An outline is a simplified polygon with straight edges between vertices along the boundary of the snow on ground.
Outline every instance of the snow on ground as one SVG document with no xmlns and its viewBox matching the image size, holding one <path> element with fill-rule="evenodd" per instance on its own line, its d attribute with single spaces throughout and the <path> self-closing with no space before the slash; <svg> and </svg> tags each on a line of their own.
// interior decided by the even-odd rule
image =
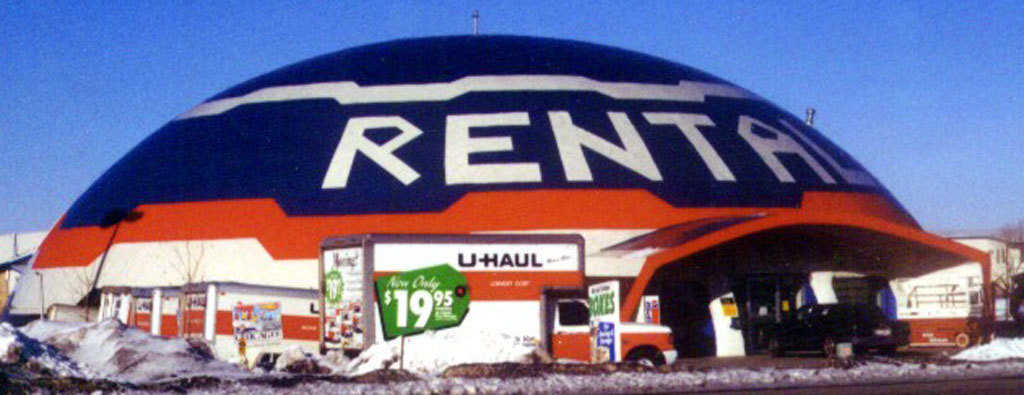
<svg viewBox="0 0 1024 395">
<path fill-rule="evenodd" d="M 504 333 L 452 329 L 443 331 L 432 331 L 405 338 L 404 359 L 401 363 L 405 370 L 422 375 L 436 375 L 442 373 L 449 366 L 467 363 L 488 363 L 525 361 L 535 351 L 535 345 Z M 350 362 L 346 368 L 348 375 L 353 376 L 379 369 L 396 369 L 400 366 L 401 338 L 397 338 L 373 345 Z"/>
<path fill-rule="evenodd" d="M 284 350 L 277 359 L 273 370 L 294 373 L 331 374 L 344 374 L 346 371 L 346 366 L 349 360 L 341 351 L 333 350 L 322 356 L 314 353 L 308 353 L 298 346 L 294 346 Z"/>
<path fill-rule="evenodd" d="M 65 377 L 76 377 L 91 378 L 96 374 L 83 368 L 74 361 L 66 357 L 53 347 L 26 336 L 8 323 L 0 323 L 0 363 L 23 366 L 36 365 L 43 368 L 48 369 L 58 376 Z"/>
<path fill-rule="evenodd" d="M 961 352 L 951 357 L 952 359 L 970 361 L 994 361 L 998 360 L 1019 358 L 1024 359 L 1024 338 L 995 338 L 990 343 L 972 347 Z"/>
<path fill-rule="evenodd" d="M 853 384 L 918 382 L 1000 377 L 1020 377 L 1024 369 L 1024 362 L 1012 362 L 985 364 L 938 365 L 932 364 L 893 364 L 872 362 L 849 369 L 828 368 L 824 369 L 758 369 L 722 368 L 705 371 L 662 373 L 619 372 L 601 375 L 577 375 L 553 374 L 536 377 L 467 379 L 434 377 L 419 381 L 409 381 L 384 384 L 334 383 L 325 381 L 301 383 L 293 387 L 286 388 L 240 383 L 227 383 L 216 387 L 189 390 L 193 393 L 244 393 L 248 395 L 292 393 L 446 393 L 459 394 L 482 393 L 582 393 L 715 391 L 734 390 L 773 389 Z"/>
<path fill-rule="evenodd" d="M 168 339 L 152 335 L 134 328 L 129 328 L 113 319 L 97 323 L 61 323 L 49 321 L 35 321 L 20 329 L 26 336 L 51 344 L 80 365 L 87 367 L 102 377 L 120 381 L 143 382 L 179 377 L 210 375 L 224 378 L 243 377 L 249 375 L 234 365 L 214 359 L 212 353 L 202 344 L 189 342 L 181 338 Z"/>
<path fill-rule="evenodd" d="M 404 368 L 420 376 L 420 380 L 381 383 L 340 382 L 327 376 L 294 381 L 290 387 L 283 387 L 263 378 L 299 377 L 277 372 L 264 376 L 253 375 L 225 362 L 215 360 L 207 349 L 194 342 L 157 337 L 111 320 L 98 323 L 74 323 L 36 322 L 18 330 L 7 324 L 0 324 L 0 363 L 28 368 L 33 364 L 51 369 L 59 376 L 73 376 L 89 379 L 104 378 L 125 382 L 142 383 L 197 376 L 214 376 L 222 381 L 211 386 L 190 388 L 190 392 L 265 394 L 324 392 L 372 393 L 456 393 L 649 392 L 786 388 L 831 385 L 905 382 L 1024 376 L 1024 361 L 1004 359 L 1024 358 L 1024 339 L 996 339 L 992 343 L 963 351 L 953 358 L 961 361 L 953 363 L 930 363 L 877 360 L 865 362 L 851 368 L 788 369 L 766 368 L 722 368 L 667 372 L 612 372 L 594 375 L 555 373 L 539 364 L 536 377 L 468 378 L 443 378 L 440 373 L 450 366 L 475 362 L 485 363 L 526 361 L 534 357 L 535 345 L 501 333 L 457 331 L 430 332 L 406 338 Z M 325 373 L 353 377 L 379 369 L 398 369 L 401 339 L 371 346 L 360 356 L 348 362 L 339 355 L 318 356 L 294 348 L 283 353 L 276 370 L 297 371 L 286 367 L 307 366 L 299 373 Z M 968 362 L 1000 360 L 999 362 Z"/>
</svg>

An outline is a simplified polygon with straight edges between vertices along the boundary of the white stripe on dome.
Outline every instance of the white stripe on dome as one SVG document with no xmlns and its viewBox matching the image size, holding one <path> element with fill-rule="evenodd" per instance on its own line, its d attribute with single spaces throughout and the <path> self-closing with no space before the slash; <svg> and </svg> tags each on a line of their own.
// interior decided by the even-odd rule
<svg viewBox="0 0 1024 395">
<path fill-rule="evenodd" d="M 753 99 L 759 99 L 756 95 L 741 88 L 726 84 L 682 81 L 675 85 L 667 84 L 613 82 L 602 82 L 579 76 L 547 75 L 512 75 L 508 76 L 469 76 L 450 82 L 414 84 L 380 85 L 363 87 L 353 82 L 331 82 L 263 88 L 242 96 L 221 99 L 203 103 L 178 116 L 178 120 L 219 114 L 246 104 L 324 98 L 332 98 L 341 104 L 392 103 L 446 101 L 470 92 L 559 91 L 591 91 L 600 93 L 615 99 L 656 100 L 687 102 L 703 102 L 707 96 Z"/>
</svg>

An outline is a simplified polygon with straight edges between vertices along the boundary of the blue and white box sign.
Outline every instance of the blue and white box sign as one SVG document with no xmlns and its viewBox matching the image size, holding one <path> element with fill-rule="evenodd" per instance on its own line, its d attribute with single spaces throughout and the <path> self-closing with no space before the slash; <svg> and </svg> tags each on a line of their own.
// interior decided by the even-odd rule
<svg viewBox="0 0 1024 395">
<path fill-rule="evenodd" d="M 617 362 L 621 361 L 620 298 L 618 281 L 609 281 L 591 285 L 588 289 L 588 304 L 590 313 L 591 363 Z"/>
</svg>

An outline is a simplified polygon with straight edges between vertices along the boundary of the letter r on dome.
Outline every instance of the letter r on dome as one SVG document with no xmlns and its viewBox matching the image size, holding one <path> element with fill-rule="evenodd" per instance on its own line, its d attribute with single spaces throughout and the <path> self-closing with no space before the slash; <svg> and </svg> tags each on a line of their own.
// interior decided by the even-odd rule
<svg viewBox="0 0 1024 395">
<path fill-rule="evenodd" d="M 419 178 L 420 174 L 394 155 L 394 151 L 424 133 L 419 128 L 399 116 L 377 116 L 375 117 L 356 117 L 349 119 L 325 175 L 322 186 L 323 189 L 332 189 L 345 188 L 356 156 L 356 152 L 360 152 L 388 172 L 405 185 L 409 184 Z M 380 146 L 364 135 L 368 129 L 398 128 L 401 133 Z"/>
</svg>

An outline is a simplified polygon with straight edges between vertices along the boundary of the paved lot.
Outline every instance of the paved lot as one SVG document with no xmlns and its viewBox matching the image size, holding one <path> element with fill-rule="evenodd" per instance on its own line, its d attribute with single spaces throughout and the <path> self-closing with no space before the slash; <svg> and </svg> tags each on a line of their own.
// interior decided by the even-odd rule
<svg viewBox="0 0 1024 395">
<path fill-rule="evenodd" d="M 845 385 L 761 390 L 745 390 L 718 392 L 708 392 L 711 393 L 739 393 L 774 394 L 819 395 L 826 393 L 830 395 L 861 395 L 884 394 L 1013 394 L 1024 393 L 1024 378 L 1001 378 L 997 379 L 977 379 L 887 384 Z"/>
<path fill-rule="evenodd" d="M 772 367 L 782 369 L 805 368 L 810 369 L 832 367 L 834 362 L 828 360 L 821 353 L 808 352 L 804 353 L 790 353 L 783 357 L 774 358 L 768 355 L 759 355 L 735 357 L 714 357 L 692 358 L 681 358 L 677 363 L 692 369 L 721 368 L 731 368 L 742 367 L 755 369 Z M 919 362 L 943 360 L 945 356 L 956 354 L 958 350 L 954 348 L 938 347 L 931 347 L 927 348 L 914 348 L 902 349 L 890 358 L 910 362 Z M 875 354 L 868 354 L 861 357 L 872 358 Z"/>
<path fill-rule="evenodd" d="M 819 395 L 824 393 L 833 394 L 867 395 L 876 394 L 1006 394 L 1024 393 L 1024 371 L 1019 378 L 992 378 L 947 380 L 878 384 L 842 384 L 831 386 L 819 386 L 792 388 L 711 392 L 716 393 L 798 394 Z M 799 368 L 810 369 L 830 367 L 834 364 L 819 353 L 805 353 L 776 358 L 767 355 L 759 355 L 739 357 L 682 358 L 678 363 L 693 369 L 726 368 L 742 368 L 759 369 L 766 368 L 789 369 Z M 890 358 L 870 354 L 858 356 L 864 359 L 895 359 L 902 362 L 928 362 L 945 361 L 947 357 L 961 350 L 949 347 L 928 347 L 922 348 L 903 349 Z"/>
</svg>

